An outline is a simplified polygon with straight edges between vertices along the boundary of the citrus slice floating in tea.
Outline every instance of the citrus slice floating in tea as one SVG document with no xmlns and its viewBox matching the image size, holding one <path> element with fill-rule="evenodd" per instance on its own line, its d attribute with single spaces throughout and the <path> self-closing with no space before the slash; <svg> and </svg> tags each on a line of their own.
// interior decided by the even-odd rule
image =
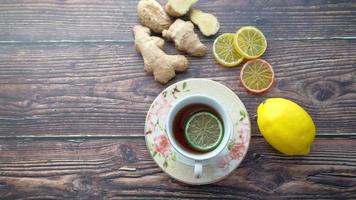
<svg viewBox="0 0 356 200">
<path fill-rule="evenodd" d="M 272 86 L 274 79 L 274 72 L 272 67 L 267 61 L 260 59 L 255 59 L 257 60 L 252 60 L 245 63 L 240 73 L 240 78 L 243 85 L 247 90 L 253 93 L 261 93 L 267 90 Z"/>
<path fill-rule="evenodd" d="M 239 54 L 245 58 L 250 59 L 254 59 L 260 57 L 265 51 L 267 47 L 267 42 L 265 37 L 261 31 L 255 27 L 251 26 L 244 26 L 239 29 L 236 34 L 234 39 L 234 43 L 233 43 L 236 50 Z"/>
<path fill-rule="evenodd" d="M 216 61 L 223 66 L 228 67 L 232 67 L 236 66 L 240 63 L 242 62 L 243 58 L 241 55 L 239 55 L 233 45 L 234 41 L 235 34 L 233 33 L 225 33 L 216 38 L 213 45 L 213 55 Z"/>
<path fill-rule="evenodd" d="M 188 142 L 191 146 L 193 148 L 200 151 L 208 151 L 212 150 L 218 146 L 223 136 L 223 126 L 219 118 L 209 112 L 199 112 L 192 115 L 187 121 L 185 128 L 185 136 Z"/>
</svg>

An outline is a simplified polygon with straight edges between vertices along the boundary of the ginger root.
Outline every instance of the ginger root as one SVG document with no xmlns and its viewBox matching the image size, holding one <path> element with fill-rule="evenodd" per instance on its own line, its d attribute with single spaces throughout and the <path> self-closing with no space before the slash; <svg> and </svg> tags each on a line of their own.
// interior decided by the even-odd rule
<svg viewBox="0 0 356 200">
<path fill-rule="evenodd" d="M 141 24 L 151 29 L 153 32 L 160 33 L 165 29 L 168 29 L 169 27 L 172 23 L 172 21 L 163 8 L 156 0 L 141 0 L 138 4 L 137 8 L 138 14 Z"/>
<path fill-rule="evenodd" d="M 199 27 L 199 29 L 204 36 L 210 36 L 215 35 L 218 31 L 220 27 L 218 20 L 215 16 L 209 13 L 206 13 L 200 10 L 194 9 L 190 12 L 190 20 Z"/>
<path fill-rule="evenodd" d="M 186 14 L 190 10 L 191 6 L 197 2 L 199 0 L 168 0 L 167 5 L 166 3 L 165 9 L 168 14 L 173 17 L 180 17 Z"/>
<path fill-rule="evenodd" d="M 183 51 L 184 51 L 194 56 L 204 56 L 207 52 L 207 47 L 203 44 L 200 41 L 198 37 L 194 32 L 194 25 L 189 21 L 184 21 L 180 19 L 177 19 L 169 28 L 168 30 L 163 30 L 162 34 L 165 38 L 169 40 L 173 40 L 177 49 Z"/>
<path fill-rule="evenodd" d="M 151 33 L 149 28 L 140 25 L 136 25 L 133 29 L 135 41 L 136 50 L 142 54 L 144 61 L 144 68 L 147 72 L 152 73 L 156 81 L 158 81 L 164 84 L 166 83 L 176 75 L 174 71 L 185 71 L 188 65 L 188 61 L 185 56 L 179 55 L 168 55 L 162 50 L 164 45 L 164 40 L 161 38 L 153 36 L 150 36 Z"/>
</svg>

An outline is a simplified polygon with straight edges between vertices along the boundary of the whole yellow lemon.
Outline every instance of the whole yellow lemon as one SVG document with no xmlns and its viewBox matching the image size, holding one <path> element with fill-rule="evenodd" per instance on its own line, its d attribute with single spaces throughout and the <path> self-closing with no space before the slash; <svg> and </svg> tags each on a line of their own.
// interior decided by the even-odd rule
<svg viewBox="0 0 356 200">
<path fill-rule="evenodd" d="M 269 144 L 279 151 L 288 155 L 307 155 L 310 151 L 310 147 L 315 137 L 316 129 L 313 121 L 309 114 L 301 107 L 297 104 L 290 100 L 282 98 L 270 98 L 259 104 L 257 111 L 257 121 L 260 131 Z"/>
</svg>

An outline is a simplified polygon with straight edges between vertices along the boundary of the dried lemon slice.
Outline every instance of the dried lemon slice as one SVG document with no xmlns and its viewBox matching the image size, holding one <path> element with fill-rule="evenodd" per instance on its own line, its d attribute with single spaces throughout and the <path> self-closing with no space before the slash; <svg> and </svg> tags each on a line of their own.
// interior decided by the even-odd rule
<svg viewBox="0 0 356 200">
<path fill-rule="evenodd" d="M 228 67 L 234 67 L 241 63 L 243 59 L 243 57 L 242 56 L 238 54 L 233 45 L 234 41 L 235 34 L 233 33 L 225 33 L 216 38 L 213 45 L 213 55 L 217 62 L 223 66 Z"/>
<path fill-rule="evenodd" d="M 267 42 L 265 37 L 261 31 L 255 27 L 251 26 L 244 26 L 239 29 L 236 34 L 234 39 L 234 43 L 233 43 L 236 50 L 239 54 L 245 58 L 250 59 L 254 59 L 260 57 L 265 51 L 267 47 Z"/>
</svg>

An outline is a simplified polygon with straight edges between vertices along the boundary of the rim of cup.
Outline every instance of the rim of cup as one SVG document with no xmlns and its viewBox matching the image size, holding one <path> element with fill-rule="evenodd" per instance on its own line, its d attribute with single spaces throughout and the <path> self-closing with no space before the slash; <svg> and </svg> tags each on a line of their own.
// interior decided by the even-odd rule
<svg viewBox="0 0 356 200">
<path fill-rule="evenodd" d="M 219 101 L 212 97 L 207 95 L 198 94 L 196 95 L 190 95 L 178 100 L 172 106 L 168 112 L 166 126 L 168 138 L 171 144 L 176 151 L 183 156 L 192 160 L 198 161 L 202 161 L 210 159 L 218 155 L 227 145 L 232 133 L 233 125 L 231 118 L 229 114 Z M 211 151 L 205 153 L 199 154 L 195 154 L 187 151 L 176 142 L 173 133 L 173 122 L 176 115 L 180 110 L 189 105 L 193 104 L 197 104 L 197 103 L 206 105 L 213 108 L 220 116 L 222 120 L 224 128 L 224 135 L 222 140 L 216 148 Z"/>
</svg>

